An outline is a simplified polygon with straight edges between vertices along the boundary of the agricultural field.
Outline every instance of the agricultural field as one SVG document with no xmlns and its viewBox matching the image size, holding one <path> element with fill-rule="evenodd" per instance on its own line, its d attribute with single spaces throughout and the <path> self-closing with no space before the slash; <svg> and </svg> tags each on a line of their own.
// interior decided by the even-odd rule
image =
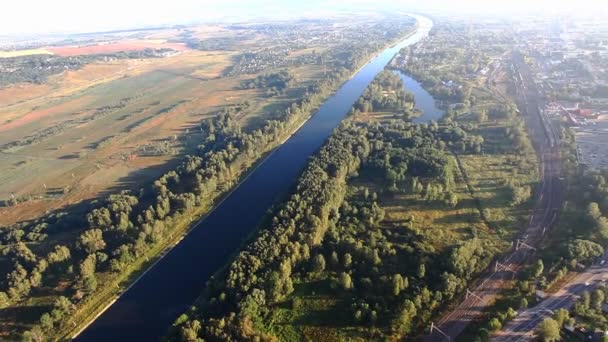
<svg viewBox="0 0 608 342">
<path fill-rule="evenodd" d="M 49 55 L 54 53 L 46 49 L 27 49 L 27 50 L 5 51 L 0 51 L 0 58 L 5 58 L 18 57 L 32 55 Z"/>
<path fill-rule="evenodd" d="M 392 20 L 376 22 L 376 18 L 321 22 L 301 22 L 277 25 L 228 26 L 221 30 L 213 30 L 213 37 L 201 36 L 203 31 L 189 29 L 177 30 L 172 40 L 167 30 L 162 31 L 163 37 L 138 37 L 142 39 L 165 39 L 191 46 L 189 50 L 176 53 L 157 50 L 71 57 L 27 57 L 26 63 L 2 64 L 3 68 L 19 67 L 26 82 L 14 82 L 18 77 L 4 78 L 10 84 L 0 87 L 0 155 L 1 245 L 0 268 L 6 276 L 0 282 L 0 338 L 10 340 L 46 337 L 50 339 L 72 336 L 89 322 L 165 251 L 172 246 L 236 184 L 258 160 L 286 139 L 348 78 L 382 48 L 411 32 L 413 19 L 397 16 Z M 22 70 L 30 63 L 43 65 L 49 61 L 56 68 L 62 69 L 62 63 L 75 62 L 58 73 L 44 73 L 48 68 L 43 66 Z M 91 249 L 85 241 L 95 242 Z"/>
<path fill-rule="evenodd" d="M 53 47 L 49 47 L 44 50 L 59 56 L 73 56 L 97 54 L 114 53 L 128 51 L 137 51 L 145 49 L 169 49 L 177 51 L 186 51 L 190 49 L 182 43 L 169 43 L 164 40 L 156 40 L 152 39 L 146 40 L 133 40 L 130 39 L 116 42 L 109 42 L 87 45 Z"/>
<path fill-rule="evenodd" d="M 215 115 L 227 106 L 236 106 L 248 102 L 247 110 L 235 114 L 245 126 L 257 126 L 279 109 L 287 107 L 304 93 L 307 86 L 322 78 L 322 70 L 311 65 L 292 66 L 288 68 L 295 81 L 284 94 L 269 97 L 260 89 L 240 89 L 241 82 L 258 74 L 241 74 L 229 77 L 222 77 L 222 72 L 233 64 L 240 51 L 201 51 L 186 49 L 178 54 L 165 58 L 141 59 L 121 59 L 89 64 L 79 69 L 52 76 L 42 84 L 20 83 L 0 89 L 0 201 L 7 202 L 14 198 L 21 203 L 15 206 L 0 208 L 0 224 L 8 224 L 35 217 L 41 213 L 92 198 L 108 190 L 136 186 L 135 178 L 142 181 L 157 176 L 173 164 L 168 163 L 196 147 L 197 130 L 193 128 L 201 119 Z M 144 146 L 166 141 L 171 147 L 171 153 L 155 156 L 142 156 L 137 152 Z M 293 51 L 286 59 L 294 59 L 311 52 L 311 48 Z M 256 37 L 255 41 L 245 43 L 243 48 L 254 48 L 264 37 Z M 160 47 L 166 47 L 163 39 L 149 40 Z M 143 46 L 128 41 L 116 46 Z M 66 52 L 52 51 L 69 55 L 76 52 L 65 46 Z M 321 45 L 318 51 L 327 48 L 331 42 Z M 235 35 L 233 31 L 224 30 L 219 33 Z M 257 73 L 270 73 L 274 68 L 269 68 Z M 95 53 L 83 49 L 77 53 Z M 100 45 L 109 48 L 114 44 Z"/>
</svg>

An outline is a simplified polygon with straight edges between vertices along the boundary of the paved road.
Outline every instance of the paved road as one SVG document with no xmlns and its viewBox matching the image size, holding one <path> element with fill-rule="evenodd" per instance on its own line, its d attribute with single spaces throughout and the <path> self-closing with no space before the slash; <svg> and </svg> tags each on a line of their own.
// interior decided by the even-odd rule
<svg viewBox="0 0 608 342">
<path fill-rule="evenodd" d="M 521 55 L 514 53 L 512 57 L 518 93 L 518 108 L 526 119 L 533 143 L 539 155 L 541 188 L 537 195 L 536 202 L 528 225 L 522 232 L 518 241 L 514 243 L 514 247 L 506 257 L 500 260 L 481 278 L 478 286 L 453 310 L 442 317 L 435 323 L 433 331 L 426 337 L 424 341 L 446 341 L 454 340 L 468 325 L 472 321 L 478 318 L 508 283 L 523 267 L 546 232 L 554 223 L 561 208 L 562 202 L 561 164 L 557 141 L 558 137 L 554 129 L 544 120 L 539 110 L 543 105 L 541 96 L 534 82 L 531 72 L 523 61 Z"/>
<path fill-rule="evenodd" d="M 608 280 L 608 261 L 602 265 L 597 264 L 576 276 L 559 290 L 534 307 L 521 312 L 515 319 L 511 321 L 497 334 L 492 339 L 492 341 L 501 342 L 530 341 L 534 339 L 534 332 L 537 326 L 547 317 L 551 317 L 554 311 L 560 308 L 569 309 L 571 308 L 584 291 L 591 291 L 597 287 L 602 281 Z M 608 259 L 608 253 L 603 256 L 602 260 Z"/>
</svg>

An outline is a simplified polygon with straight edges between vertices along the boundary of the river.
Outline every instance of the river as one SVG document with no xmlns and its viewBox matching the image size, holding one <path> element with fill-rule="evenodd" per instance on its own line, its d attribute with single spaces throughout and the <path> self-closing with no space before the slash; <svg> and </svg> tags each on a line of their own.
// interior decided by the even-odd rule
<svg viewBox="0 0 608 342">
<path fill-rule="evenodd" d="M 195 301 L 212 275 L 225 264 L 242 243 L 244 238 L 253 231 L 275 201 L 290 190 L 309 159 L 322 145 L 347 114 L 353 105 L 373 79 L 402 48 L 414 44 L 427 35 L 433 24 L 431 20 L 425 17 L 413 15 L 418 21 L 419 27 L 415 34 L 383 51 L 364 66 L 331 97 L 319 109 L 301 128 L 262 162 L 255 170 L 182 240 L 151 268 L 74 340 L 81 341 L 154 341 L 165 335 L 173 321 Z M 408 89 L 418 96 L 415 89 Z"/>
<path fill-rule="evenodd" d="M 413 123 L 426 123 L 432 121 L 438 121 L 446 112 L 438 108 L 435 100 L 430 93 L 425 90 L 420 83 L 400 71 L 396 71 L 404 83 L 405 89 L 414 94 L 415 100 L 415 109 L 418 109 L 423 115 L 413 119 Z"/>
</svg>

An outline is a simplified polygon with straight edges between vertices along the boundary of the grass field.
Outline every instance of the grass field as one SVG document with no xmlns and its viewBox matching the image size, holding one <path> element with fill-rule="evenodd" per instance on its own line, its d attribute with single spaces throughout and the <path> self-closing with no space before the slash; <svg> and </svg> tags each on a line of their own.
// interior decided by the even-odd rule
<svg viewBox="0 0 608 342">
<path fill-rule="evenodd" d="M 164 165 L 177 156 L 137 157 L 136 152 L 140 146 L 156 141 L 169 139 L 173 141 L 177 135 L 183 136 L 173 142 L 179 155 L 196 146 L 197 130 L 193 127 L 202 119 L 216 113 L 225 105 L 238 104 L 248 100 L 254 105 L 238 118 L 245 124 L 254 126 L 272 113 L 274 109 L 286 107 L 303 93 L 298 90 L 321 76 L 316 69 L 308 67 L 293 68 L 298 81 L 290 92 L 278 97 L 268 98 L 261 91 L 237 89 L 242 79 L 256 76 L 217 77 L 230 64 L 235 52 L 212 52 L 192 51 L 162 59 L 136 60 L 122 60 L 88 65 L 79 70 L 66 72 L 41 85 L 24 84 L 0 89 L 0 151 L 0 171 L 0 200 L 8 200 L 12 195 L 28 200 L 16 207 L 0 208 L 0 224 L 7 224 L 34 217 L 43 212 L 91 198 L 110 189 L 138 186 L 133 179 L 152 179 L 173 164 Z M 100 108 L 120 105 L 121 101 L 127 105 L 96 116 Z M 28 137 L 41 137 L 32 143 L 28 143 Z M 60 195 L 53 189 L 62 189 Z"/>
<path fill-rule="evenodd" d="M 33 55 L 40 55 L 45 54 L 50 55 L 54 54 L 53 52 L 48 50 L 49 49 L 26 49 L 28 50 L 6 51 L 0 51 L 0 58 L 6 58 L 17 57 Z"/>
</svg>

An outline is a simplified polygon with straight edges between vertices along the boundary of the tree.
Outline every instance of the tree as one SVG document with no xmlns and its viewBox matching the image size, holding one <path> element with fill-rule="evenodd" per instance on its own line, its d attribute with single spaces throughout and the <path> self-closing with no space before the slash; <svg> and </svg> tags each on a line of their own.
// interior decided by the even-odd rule
<svg viewBox="0 0 608 342">
<path fill-rule="evenodd" d="M 350 290 L 353 286 L 352 284 L 352 280 L 349 274 L 345 272 L 340 273 L 339 282 L 342 288 L 346 290 Z"/>
<path fill-rule="evenodd" d="M 584 309 L 590 309 L 591 297 L 588 291 L 584 291 L 582 295 L 582 305 Z"/>
<path fill-rule="evenodd" d="M 92 254 L 105 248 L 106 244 L 103 238 L 102 234 L 102 230 L 98 229 L 90 229 L 81 234 L 77 243 L 78 247 L 88 254 Z"/>
<path fill-rule="evenodd" d="M 605 296 L 604 292 L 600 289 L 596 289 L 592 292 L 591 297 L 591 304 L 595 309 L 600 310 L 601 310 L 603 302 L 605 301 Z"/>
<path fill-rule="evenodd" d="M 313 260 L 312 270 L 314 274 L 319 274 L 325 270 L 326 264 L 324 257 L 322 254 L 317 254 Z"/>
<path fill-rule="evenodd" d="M 330 258 L 330 263 L 333 268 L 335 268 L 339 266 L 339 260 L 338 255 L 336 251 L 332 251 Z"/>
<path fill-rule="evenodd" d="M 79 272 L 80 270 L 79 278 L 79 282 L 78 287 L 88 293 L 93 292 L 97 287 L 97 280 L 95 275 L 96 265 L 97 260 L 95 254 L 90 254 L 80 263 Z"/>
<path fill-rule="evenodd" d="M 459 200 L 458 195 L 452 192 L 449 192 L 446 202 L 451 208 L 456 208 L 456 207 L 458 204 Z"/>
<path fill-rule="evenodd" d="M 6 307 L 10 304 L 10 299 L 6 292 L 0 292 L 0 309 L 2 309 Z"/>
<path fill-rule="evenodd" d="M 551 318 L 545 318 L 541 323 L 538 328 L 536 332 L 538 337 L 543 341 L 547 342 L 558 341 L 560 338 L 560 329 L 559 325 L 557 321 Z"/>
<path fill-rule="evenodd" d="M 181 336 L 181 340 L 185 342 L 193 342 L 202 341 L 202 340 L 198 338 L 198 334 L 202 327 L 200 321 L 196 320 L 192 320 L 185 323 L 181 328 L 180 332 Z"/>
<path fill-rule="evenodd" d="M 54 323 L 52 318 L 50 314 L 48 313 L 44 313 L 40 318 L 40 325 L 44 331 L 51 331 Z"/>
<path fill-rule="evenodd" d="M 417 310 L 415 305 L 410 299 L 406 299 L 397 315 L 391 323 L 391 328 L 394 334 L 400 335 L 404 335 L 408 333 L 412 328 L 412 321 L 417 314 Z"/>
<path fill-rule="evenodd" d="M 524 296 L 520 301 L 519 307 L 522 309 L 524 309 L 528 307 L 528 301 Z"/>
<path fill-rule="evenodd" d="M 499 319 L 495 317 L 496 318 L 492 318 L 489 323 L 489 327 L 491 331 L 497 331 L 501 329 L 502 327 L 502 325 Z"/>
<path fill-rule="evenodd" d="M 60 263 L 65 261 L 69 259 L 71 255 L 69 248 L 60 245 L 56 245 L 53 251 L 49 252 L 47 256 L 47 260 L 49 264 Z"/>
<path fill-rule="evenodd" d="M 345 253 L 344 256 L 344 268 L 349 270 L 352 265 L 352 257 L 350 253 Z"/>
<path fill-rule="evenodd" d="M 602 246 L 594 242 L 580 239 L 577 239 L 567 244 L 567 250 L 569 258 L 572 260 L 574 259 L 582 261 L 589 260 L 596 258 L 600 256 L 605 252 Z"/>
<path fill-rule="evenodd" d="M 407 286 L 407 278 L 404 279 L 401 275 L 397 273 L 392 278 L 392 294 L 397 297 L 403 288 L 404 290 Z"/>
<path fill-rule="evenodd" d="M 532 274 L 534 278 L 538 278 L 543 272 L 544 268 L 544 265 L 542 259 L 538 259 L 534 265 L 533 266 L 532 270 Z"/>
<path fill-rule="evenodd" d="M 42 342 L 46 340 L 44 332 L 42 331 L 41 327 L 36 325 L 31 329 L 30 330 L 23 333 L 22 337 L 22 341 L 25 342 Z"/>
<path fill-rule="evenodd" d="M 565 322 L 569 319 L 569 314 L 568 310 L 561 308 L 556 310 L 553 316 L 553 319 L 557 322 L 559 327 L 563 326 Z"/>
<path fill-rule="evenodd" d="M 476 110 L 473 114 L 473 115 L 475 119 L 478 123 L 482 123 L 488 120 L 488 115 L 487 110 L 483 109 L 479 110 Z"/>
<path fill-rule="evenodd" d="M 600 218 L 602 215 L 601 211 L 599 207 L 598 203 L 592 202 L 588 204 L 587 210 L 587 214 L 592 220 L 596 220 Z"/>
<path fill-rule="evenodd" d="M 419 266 L 417 274 L 418 276 L 418 278 L 424 278 L 426 273 L 425 263 L 421 263 Z"/>
</svg>

